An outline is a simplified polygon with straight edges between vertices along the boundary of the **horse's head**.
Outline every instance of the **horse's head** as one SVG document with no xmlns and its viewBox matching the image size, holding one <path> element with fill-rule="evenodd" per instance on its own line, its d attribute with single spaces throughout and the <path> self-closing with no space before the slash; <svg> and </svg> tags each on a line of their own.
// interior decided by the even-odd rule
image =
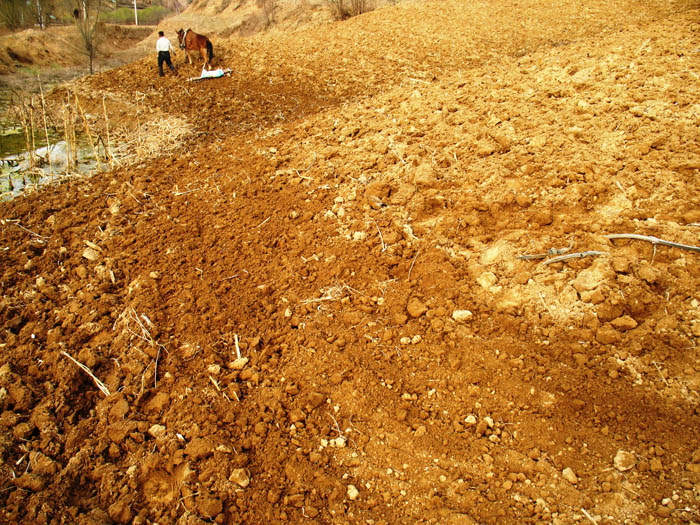
<svg viewBox="0 0 700 525">
<path fill-rule="evenodd" d="M 184 42 L 185 33 L 182 28 L 177 31 L 179 46 L 182 49 L 186 48 L 185 47 L 185 40 Z"/>
</svg>

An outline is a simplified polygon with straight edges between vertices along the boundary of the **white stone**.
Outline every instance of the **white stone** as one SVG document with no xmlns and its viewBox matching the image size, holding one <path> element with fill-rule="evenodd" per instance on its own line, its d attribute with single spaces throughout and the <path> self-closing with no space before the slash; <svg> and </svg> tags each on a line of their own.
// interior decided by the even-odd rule
<svg viewBox="0 0 700 525">
<path fill-rule="evenodd" d="M 452 314 L 452 318 L 457 322 L 465 322 L 469 320 L 473 317 L 473 313 L 469 310 L 455 310 Z"/>
<path fill-rule="evenodd" d="M 357 499 L 359 495 L 359 491 L 358 490 L 354 485 L 350 484 L 347 488 L 347 494 L 349 499 L 353 501 Z"/>
<path fill-rule="evenodd" d="M 166 429 L 166 427 L 162 425 L 154 424 L 149 428 L 148 432 L 153 438 L 157 438 L 161 436 L 165 433 Z"/>
<path fill-rule="evenodd" d="M 633 453 L 622 450 L 618 450 L 615 456 L 614 461 L 614 466 L 618 471 L 623 472 L 632 469 L 636 465 L 637 461 L 636 457 Z"/>
<path fill-rule="evenodd" d="M 491 272 L 483 272 L 477 279 L 477 283 L 483 288 L 487 290 L 496 284 L 498 280 L 495 274 Z"/>
<path fill-rule="evenodd" d="M 563 469 L 562 474 L 563 477 L 572 484 L 576 484 L 578 481 L 577 477 L 573 470 L 571 468 L 567 467 L 568 468 Z"/>
</svg>

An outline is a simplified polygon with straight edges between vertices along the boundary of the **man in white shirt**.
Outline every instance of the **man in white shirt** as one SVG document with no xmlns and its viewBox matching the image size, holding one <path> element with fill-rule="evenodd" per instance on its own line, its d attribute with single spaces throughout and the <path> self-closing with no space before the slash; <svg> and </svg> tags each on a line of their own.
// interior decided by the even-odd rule
<svg viewBox="0 0 700 525">
<path fill-rule="evenodd" d="M 177 74 L 172 64 L 170 56 L 171 50 L 175 55 L 175 52 L 171 45 L 170 41 L 165 37 L 163 30 L 158 32 L 159 37 L 156 44 L 156 48 L 158 55 L 158 67 L 160 76 L 164 76 L 163 67 L 163 63 L 165 62 L 173 73 Z"/>
</svg>

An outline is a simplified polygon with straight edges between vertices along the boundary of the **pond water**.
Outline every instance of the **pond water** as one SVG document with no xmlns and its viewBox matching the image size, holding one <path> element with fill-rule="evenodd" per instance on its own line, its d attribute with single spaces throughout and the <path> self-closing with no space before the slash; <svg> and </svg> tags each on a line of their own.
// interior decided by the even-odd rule
<svg viewBox="0 0 700 525">
<path fill-rule="evenodd" d="M 42 185 L 56 180 L 56 178 L 88 173 L 96 167 L 92 150 L 86 142 L 78 140 L 78 157 L 79 161 L 77 166 L 69 168 L 67 146 L 64 140 L 51 143 L 49 149 L 44 146 L 37 148 L 34 152 L 35 166 L 32 170 L 28 154 L 25 150 L 26 144 L 23 139 L 20 145 L 23 149 L 18 153 L 13 153 L 0 159 L 0 200 L 5 200 L 13 198 L 30 186 Z M 6 151 L 17 151 L 9 149 Z"/>
<path fill-rule="evenodd" d="M 25 134 L 21 128 L 10 128 L 6 130 L 0 130 L 0 160 L 6 157 L 23 153 L 27 151 Z M 35 148 L 40 148 L 46 146 L 46 138 L 44 133 L 34 135 Z M 51 130 L 49 130 L 49 141 L 53 144 L 62 139 L 59 135 Z"/>
</svg>

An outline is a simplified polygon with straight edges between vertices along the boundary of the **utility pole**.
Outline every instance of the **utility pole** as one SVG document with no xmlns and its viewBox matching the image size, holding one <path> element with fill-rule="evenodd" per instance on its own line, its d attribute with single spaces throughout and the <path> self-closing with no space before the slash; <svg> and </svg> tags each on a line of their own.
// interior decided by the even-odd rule
<svg viewBox="0 0 700 525">
<path fill-rule="evenodd" d="M 135 25 L 139 26 L 138 25 L 138 20 L 137 7 L 136 0 L 134 0 L 134 7 Z"/>
</svg>

